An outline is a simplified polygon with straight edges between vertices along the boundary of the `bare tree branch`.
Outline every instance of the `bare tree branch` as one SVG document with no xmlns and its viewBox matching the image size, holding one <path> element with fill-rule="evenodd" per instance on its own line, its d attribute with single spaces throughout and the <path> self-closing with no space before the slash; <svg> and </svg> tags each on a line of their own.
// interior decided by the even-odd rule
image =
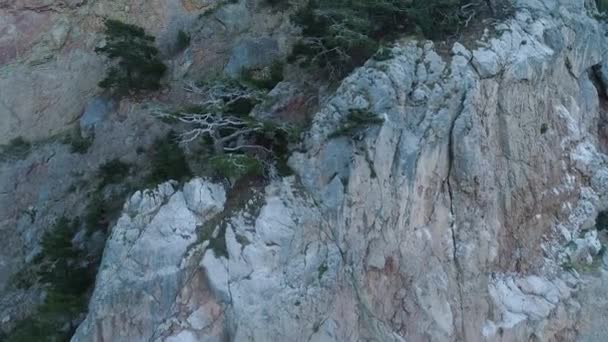
<svg viewBox="0 0 608 342">
<path fill-rule="evenodd" d="M 270 149 L 252 142 L 254 134 L 263 130 L 265 125 L 256 122 L 248 117 L 240 117 L 228 111 L 231 105 L 243 99 L 255 102 L 260 102 L 264 94 L 260 91 L 233 84 L 227 81 L 199 86 L 193 82 L 189 82 L 184 85 L 184 89 L 189 92 L 200 96 L 200 100 L 195 107 L 181 112 L 171 112 L 165 109 L 157 108 L 152 110 L 153 114 L 160 118 L 176 120 L 188 126 L 187 130 L 180 134 L 179 138 L 181 144 L 188 144 L 200 138 L 210 138 L 217 153 L 222 154 L 228 152 L 252 150 L 257 150 L 272 153 Z"/>
</svg>

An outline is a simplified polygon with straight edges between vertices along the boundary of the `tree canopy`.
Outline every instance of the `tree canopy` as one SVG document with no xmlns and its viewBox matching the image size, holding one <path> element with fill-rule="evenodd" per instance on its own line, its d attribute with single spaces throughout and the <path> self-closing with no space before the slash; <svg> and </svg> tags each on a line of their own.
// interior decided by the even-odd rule
<svg viewBox="0 0 608 342">
<path fill-rule="evenodd" d="M 160 88 L 160 80 L 167 69 L 158 56 L 158 49 L 154 46 L 155 38 L 149 35 L 140 27 L 115 20 L 107 19 L 105 23 L 105 33 L 106 45 L 94 49 L 97 53 L 105 55 L 113 61 L 113 65 L 108 69 L 105 78 L 99 83 L 100 87 L 111 90 L 122 95 L 132 92 L 137 92 L 149 90 L 156 90 Z"/>
</svg>

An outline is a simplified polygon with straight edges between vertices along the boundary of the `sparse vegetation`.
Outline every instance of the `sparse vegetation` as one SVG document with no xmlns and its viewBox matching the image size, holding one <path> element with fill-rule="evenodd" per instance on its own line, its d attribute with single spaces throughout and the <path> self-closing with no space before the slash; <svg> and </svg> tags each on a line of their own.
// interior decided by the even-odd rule
<svg viewBox="0 0 608 342">
<path fill-rule="evenodd" d="M 386 46 L 381 46 L 377 51 L 372 57 L 374 60 L 379 61 L 384 61 L 393 58 L 393 54 L 390 48 Z"/>
<path fill-rule="evenodd" d="M 596 219 L 596 228 L 599 232 L 600 231 L 608 230 L 608 211 L 606 210 L 599 213 Z"/>
<path fill-rule="evenodd" d="M 229 255 L 225 239 L 226 231 L 226 225 L 219 225 L 219 230 L 216 237 L 211 237 L 208 239 L 209 243 L 208 248 L 211 249 L 216 257 L 221 258 L 219 257 L 229 258 Z"/>
<path fill-rule="evenodd" d="M 62 333 L 57 331 L 58 328 L 54 322 L 45 319 L 27 318 L 17 322 L 15 326 L 5 339 L 1 341 L 12 342 L 24 342 L 43 341 L 58 342 L 69 341 L 70 337 L 67 332 Z"/>
<path fill-rule="evenodd" d="M 277 84 L 283 80 L 283 74 L 284 64 L 280 61 L 275 61 L 269 66 L 261 68 L 244 69 L 242 73 L 242 78 L 244 82 L 252 86 L 257 88 L 270 90 L 274 88 Z"/>
<path fill-rule="evenodd" d="M 18 322 L 7 338 L 7 341 L 15 342 L 28 341 L 65 341 L 69 340 L 77 326 L 77 320 L 85 309 L 89 290 L 93 284 L 96 267 L 91 265 L 85 252 L 74 246 L 73 240 L 80 227 L 79 221 L 62 217 L 43 235 L 41 243 L 42 251 L 36 258 L 34 266 L 36 271 L 32 274 L 47 292 L 44 301 L 37 309 L 36 313 L 29 317 Z"/>
<path fill-rule="evenodd" d="M 285 8 L 289 6 L 290 5 L 290 1 L 288 0 L 265 0 L 266 4 L 271 5 L 269 6 L 276 7 Z"/>
<path fill-rule="evenodd" d="M 349 112 L 346 118 L 346 120 L 336 131 L 329 135 L 330 138 L 342 136 L 355 136 L 362 132 L 365 129 L 371 126 L 381 124 L 385 121 L 373 113 L 366 110 L 354 109 Z"/>
<path fill-rule="evenodd" d="M 318 268 L 318 279 L 321 280 L 323 276 L 328 269 L 328 267 L 326 263 L 324 262 L 320 264 Z"/>
<path fill-rule="evenodd" d="M 598 10 L 600 13 L 601 14 L 605 15 L 608 10 L 608 0 L 596 0 L 595 2 Z"/>
<path fill-rule="evenodd" d="M 227 154 L 223 154 L 211 157 L 209 160 L 210 165 L 217 175 L 221 175 L 233 180 L 237 180 L 246 175 L 262 175 L 264 170 L 262 163 L 254 157 L 243 154 L 236 154 L 231 153 Z"/>
<path fill-rule="evenodd" d="M 22 159 L 26 158 L 29 154 L 31 150 L 31 143 L 22 137 L 18 137 L 9 141 L 8 145 L 0 146 L 0 161 L 7 160 Z"/>
<path fill-rule="evenodd" d="M 361 65 L 373 55 L 382 44 L 393 41 L 398 35 L 406 33 L 420 33 L 431 39 L 439 39 L 457 32 L 460 26 L 466 24 L 476 13 L 472 6 L 464 6 L 471 2 L 467 0 L 415 0 L 411 1 L 401 0 L 309 0 L 308 4 L 299 10 L 293 17 L 293 21 L 302 27 L 303 37 L 293 50 L 291 61 L 298 61 L 304 66 L 312 66 L 322 69 L 323 73 L 333 79 L 340 79 L 356 67 Z"/>
<path fill-rule="evenodd" d="M 84 154 L 88 152 L 88 150 L 93 143 L 94 138 L 92 135 L 88 137 L 83 137 L 79 129 L 65 136 L 62 143 L 69 145 L 72 153 Z"/>
<path fill-rule="evenodd" d="M 184 50 L 190 45 L 191 41 L 191 36 L 186 32 L 180 29 L 177 34 L 176 47 L 177 51 L 181 51 Z"/>
<path fill-rule="evenodd" d="M 577 272 L 581 272 L 588 273 L 596 271 L 601 268 L 603 260 L 603 256 L 606 251 L 605 245 L 600 250 L 597 254 L 593 256 L 593 259 L 591 263 L 588 263 L 570 259 L 560 265 L 566 271 L 576 270 Z"/>
<path fill-rule="evenodd" d="M 160 80 L 167 69 L 158 56 L 158 51 L 154 44 L 155 38 L 149 35 L 140 27 L 113 20 L 105 20 L 105 34 L 106 42 L 105 46 L 96 48 L 95 51 L 100 54 L 104 54 L 114 62 L 107 72 L 106 76 L 99 84 L 100 88 L 109 89 L 120 96 L 141 91 L 156 90 L 160 88 Z"/>
<path fill-rule="evenodd" d="M 106 162 L 100 166 L 98 172 L 98 176 L 100 181 L 99 188 L 105 187 L 106 185 L 119 183 L 123 181 L 129 174 L 131 167 L 132 166 L 118 159 L 113 159 Z"/>
<path fill-rule="evenodd" d="M 192 176 L 192 172 L 186 160 L 184 153 L 178 144 L 178 137 L 171 131 L 165 138 L 156 140 L 150 151 L 151 166 L 151 170 L 146 178 L 145 183 L 149 185 L 159 184 L 169 180 L 184 181 Z"/>
<path fill-rule="evenodd" d="M 86 229 L 88 235 L 92 235 L 96 231 L 103 230 L 107 229 L 107 226 L 109 222 L 108 216 L 110 212 L 101 192 L 94 192 L 90 198 L 85 211 L 84 217 L 84 221 Z"/>
</svg>

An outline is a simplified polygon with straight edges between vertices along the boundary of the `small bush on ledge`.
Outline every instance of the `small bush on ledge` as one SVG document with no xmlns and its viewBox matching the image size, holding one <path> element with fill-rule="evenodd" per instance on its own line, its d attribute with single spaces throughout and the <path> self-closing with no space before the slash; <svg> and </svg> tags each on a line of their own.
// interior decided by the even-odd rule
<svg viewBox="0 0 608 342">
<path fill-rule="evenodd" d="M 363 130 L 370 126 L 375 125 L 381 124 L 385 121 L 376 115 L 366 110 L 358 109 L 351 109 L 348 114 L 344 123 L 342 123 L 338 129 L 329 135 L 329 138 L 332 138 L 342 136 L 354 136 L 359 134 Z"/>
<path fill-rule="evenodd" d="M 185 50 L 190 44 L 191 42 L 191 36 L 183 30 L 179 30 L 177 36 L 176 45 L 176 49 L 179 51 Z"/>
<path fill-rule="evenodd" d="M 261 89 L 265 89 L 270 90 L 274 88 L 278 83 L 282 81 L 284 77 L 283 72 L 284 64 L 279 61 L 275 61 L 269 66 L 261 68 L 257 68 L 247 69 L 243 70 L 241 79 L 242 78 L 243 82 L 247 84 L 255 87 Z"/>
<path fill-rule="evenodd" d="M 7 145 L 0 146 L 0 162 L 4 160 L 23 159 L 28 156 L 31 150 L 32 144 L 28 141 L 21 137 L 13 138 Z"/>
<path fill-rule="evenodd" d="M 237 180 L 247 175 L 253 176 L 254 175 L 262 175 L 264 172 L 264 167 L 261 161 L 258 159 L 248 155 L 242 154 L 228 153 L 230 154 L 225 154 L 214 156 L 209 159 L 209 163 L 212 168 L 217 174 L 233 179 Z"/>
</svg>

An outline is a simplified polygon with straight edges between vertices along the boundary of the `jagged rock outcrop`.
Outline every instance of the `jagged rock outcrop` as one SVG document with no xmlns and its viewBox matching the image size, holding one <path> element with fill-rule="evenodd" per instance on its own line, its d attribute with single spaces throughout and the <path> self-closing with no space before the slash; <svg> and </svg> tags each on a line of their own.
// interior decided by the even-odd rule
<svg viewBox="0 0 608 342">
<path fill-rule="evenodd" d="M 402 41 L 392 48 L 389 61 L 372 60 L 348 77 L 327 104 L 317 113 L 302 150 L 289 159 L 298 176 L 274 181 L 242 208 L 231 209 L 219 223 L 192 208 L 193 189 L 217 188 L 197 201 L 218 210 L 218 186 L 198 180 L 160 196 L 167 183 L 151 194 L 137 193 L 134 198 L 168 197 L 154 202 L 154 211 L 128 203 L 108 245 L 87 318 L 72 341 L 211 341 L 227 339 L 238 341 L 374 341 L 603 341 L 607 335 L 597 331 L 607 319 L 606 312 L 591 313 L 606 277 L 606 263 L 598 257 L 600 241 L 593 225 L 598 212 L 607 208 L 608 172 L 605 152 L 605 88 L 601 70 L 606 42 L 603 28 L 589 15 L 583 1 L 517 1 L 513 18 L 497 25 L 470 49 L 456 43 L 448 56 L 439 54 L 430 42 Z M 354 137 L 334 135 L 352 110 L 371 112 L 385 121 Z M 598 276 L 569 268 L 564 264 L 592 265 L 599 259 Z M 155 232 L 153 241 L 121 237 L 129 232 Z M 212 228 L 213 235 L 194 238 L 196 224 Z M 172 235 L 170 227 L 188 232 Z"/>
<path fill-rule="evenodd" d="M 120 340 L 131 341 L 137 340 L 142 333 L 151 336 L 170 311 L 184 281 L 188 279 L 180 264 L 189 247 L 197 240 L 196 227 L 222 210 L 225 202 L 225 191 L 220 185 L 206 183 L 196 179 L 185 185 L 183 191 L 176 191 L 172 183 L 160 184 L 157 189 L 150 191 L 138 191 L 125 203 L 124 212 L 114 228 L 105 250 L 92 303 L 90 317 L 80 325 L 77 335 L 95 337 L 101 340 L 116 341 Z M 147 310 L 141 311 L 142 306 Z"/>
<path fill-rule="evenodd" d="M 293 340 L 320 328 L 323 313 L 331 309 L 333 293 L 327 290 L 335 287 L 338 267 L 341 262 L 339 251 L 331 241 L 315 202 L 298 188 L 293 177 L 269 185 L 264 192 L 256 195 L 217 232 L 225 235 L 225 255 L 210 246 L 218 241 L 196 238 L 195 229 L 209 222 L 224 206 L 225 196 L 223 188 L 219 185 L 196 179 L 186 184 L 183 191 L 176 191 L 171 184 L 164 184 L 154 191 L 137 192 L 125 206 L 125 212 L 114 229 L 106 250 L 91 303 L 91 312 L 74 337 L 74 341 L 141 341 L 156 340 L 179 341 L 220 341 L 230 337 L 236 340 L 270 340 L 276 338 Z"/>
</svg>

